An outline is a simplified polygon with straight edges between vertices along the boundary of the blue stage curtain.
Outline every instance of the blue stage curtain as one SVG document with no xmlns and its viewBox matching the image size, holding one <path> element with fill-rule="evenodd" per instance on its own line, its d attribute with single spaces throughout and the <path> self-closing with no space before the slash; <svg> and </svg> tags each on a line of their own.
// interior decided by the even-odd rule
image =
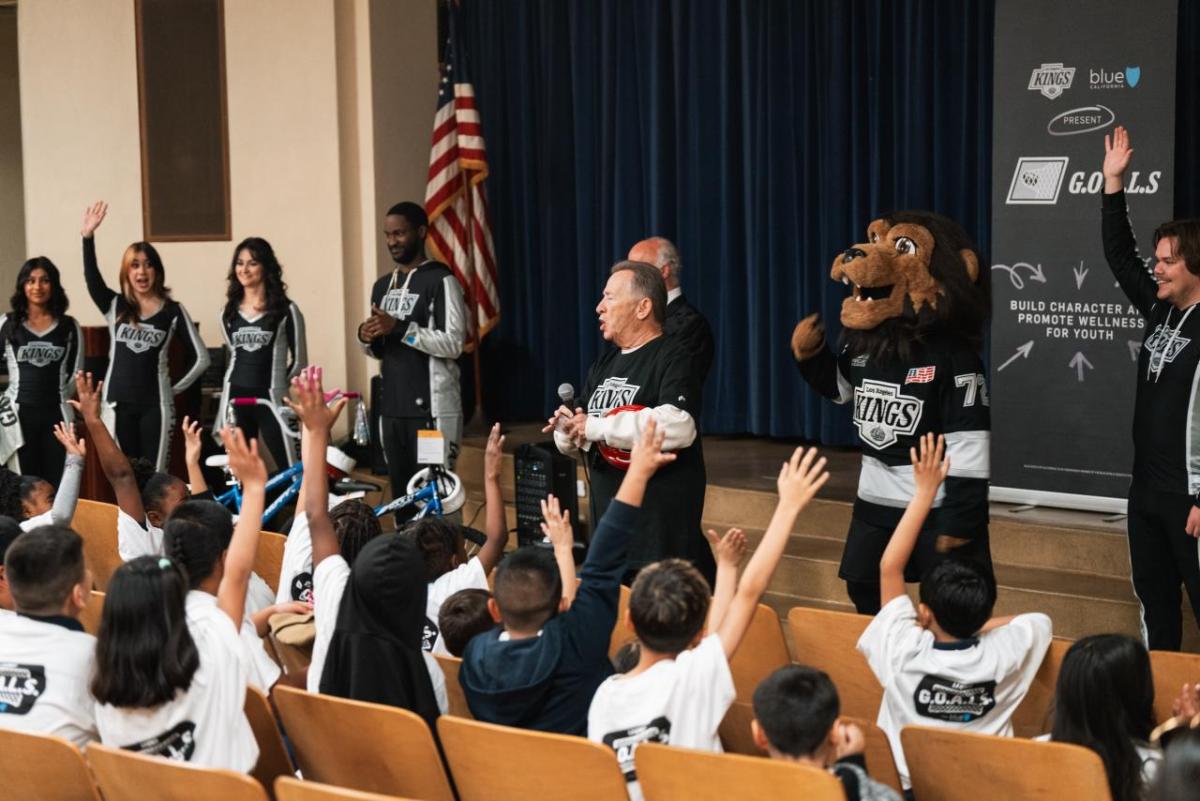
<svg viewBox="0 0 1200 801">
<path fill-rule="evenodd" d="M 555 405 L 555 388 L 565 380 L 578 386 L 601 346 L 594 310 L 610 267 L 638 239 L 657 234 L 673 239 L 682 251 L 684 292 L 712 323 L 718 352 L 705 392 L 703 427 L 707 432 L 740 432 L 844 444 L 856 442 L 847 411 L 820 399 L 802 383 L 787 347 L 791 329 L 801 316 L 819 310 L 834 337 L 844 288 L 827 277 L 835 254 L 864 237 L 867 222 L 890 208 L 928 208 L 959 220 L 987 254 L 990 234 L 993 0 L 524 0 L 463 0 L 463 32 L 492 167 L 488 187 L 500 277 L 503 319 L 484 344 L 485 406 L 490 417 L 508 420 L 543 418 Z M 1180 88 L 1180 150 L 1194 179 L 1198 114 L 1193 85 Z M 1194 205 L 1197 192 L 1181 176 L 1176 191 Z M 1181 13 L 1197 41 L 1194 8 Z M 1188 57 L 1180 24 L 1181 77 Z"/>
</svg>

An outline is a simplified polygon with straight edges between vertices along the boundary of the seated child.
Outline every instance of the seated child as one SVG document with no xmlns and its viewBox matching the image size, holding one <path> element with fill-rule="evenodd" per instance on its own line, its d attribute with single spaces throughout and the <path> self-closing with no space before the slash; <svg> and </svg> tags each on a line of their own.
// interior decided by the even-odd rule
<svg viewBox="0 0 1200 801">
<path fill-rule="evenodd" d="M 69 526 L 74 515 L 85 461 L 85 443 L 76 437 L 74 424 L 59 421 L 53 432 L 66 451 L 63 473 L 57 490 L 47 481 L 34 475 L 18 475 L 0 466 L 0 514 L 17 520 L 23 530 L 51 524 Z"/>
<path fill-rule="evenodd" d="M 105 744 L 150 755 L 162 756 L 202 766 L 250 773 L 257 761 L 259 749 L 244 712 L 246 689 L 252 674 L 251 662 L 239 632 L 245 616 L 245 603 L 264 505 L 266 471 L 253 442 L 248 446 L 239 428 L 222 432 L 231 470 L 242 483 L 242 513 L 229 543 L 216 593 L 190 592 L 186 569 L 170 557 L 141 556 L 125 563 L 114 572 L 108 586 L 96 650 L 96 669 L 91 684 L 99 735 Z M 187 526 L 203 525 L 194 519 Z"/>
<path fill-rule="evenodd" d="M 1011 736 L 1011 717 L 1036 675 L 1051 639 L 1051 620 L 1038 613 L 991 619 L 997 589 L 989 573 L 971 563 L 949 558 L 933 566 L 920 581 L 920 606 L 915 609 L 905 590 L 904 569 L 940 485 L 950 469 L 944 457 L 944 437 L 928 434 L 921 439 L 920 454 L 912 453 L 915 492 L 885 550 L 880 564 L 881 610 L 864 632 L 857 645 L 885 691 L 877 723 L 889 738 L 904 788 L 911 786 L 900 740 L 901 728 L 911 724 L 957 728 L 977 733 Z"/>
<path fill-rule="evenodd" d="M 10 517 L 0 515 L 0 616 L 8 614 L 15 614 L 15 608 L 3 563 L 5 556 L 9 547 L 22 532 L 18 522 Z"/>
<path fill-rule="evenodd" d="M 1094 750 L 1104 763 L 1113 801 L 1140 801 L 1153 778 L 1163 753 L 1149 744 L 1149 737 L 1155 726 L 1154 688 L 1149 655 L 1142 643 L 1124 635 L 1107 634 L 1084 637 L 1071 645 L 1063 660 L 1056 685 L 1053 728 L 1049 740 L 1080 745 Z"/>
<path fill-rule="evenodd" d="M 828 478 L 824 459 L 817 460 L 817 450 L 798 448 L 783 466 L 778 479 L 779 501 L 765 534 L 738 581 L 737 566 L 745 546 L 742 531 L 733 528 L 720 540 L 709 531 L 717 559 L 716 590 L 711 600 L 707 582 L 691 562 L 671 558 L 647 565 L 638 574 L 631 589 L 626 625 L 632 627 L 640 646 L 638 664 L 629 672 L 609 678 L 597 689 L 588 713 L 588 738 L 613 748 L 626 778 L 630 798 L 637 801 L 642 797 L 636 774 L 636 748 L 645 741 L 717 752 L 722 751 L 717 729 L 737 694 L 728 662 L 736 651 L 787 545 L 796 517 Z"/>
<path fill-rule="evenodd" d="M 316 635 L 307 681 L 308 691 L 403 707 L 423 716 L 432 726 L 438 713 L 449 710 L 444 675 L 435 658 L 421 649 L 427 586 L 424 579 L 424 563 L 412 538 L 394 534 L 375 536 L 364 544 L 351 566 L 340 552 L 327 504 L 328 480 L 325 468 L 329 431 L 346 402 L 343 398 L 327 408 L 322 387 L 320 367 L 308 367 L 292 380 L 296 401 L 287 401 L 303 425 L 302 456 L 305 475 L 304 488 L 313 566 L 313 599 Z"/>
<path fill-rule="evenodd" d="M 477 635 L 489 631 L 496 625 L 489 611 L 488 602 L 491 598 L 491 591 L 484 589 L 463 589 L 449 596 L 443 603 L 439 611 L 438 626 L 441 640 L 450 656 L 461 657 L 468 642 Z"/>
<path fill-rule="evenodd" d="M 848 801 L 900 801 L 900 796 L 891 788 L 868 777 L 863 753 L 865 745 L 862 731 L 856 726 L 839 720 L 840 703 L 836 688 L 824 672 L 806 666 L 790 665 L 778 669 L 759 684 L 753 695 L 754 720 L 750 723 L 754 742 L 774 759 L 786 760 L 828 770 L 841 781 Z"/>
<path fill-rule="evenodd" d="M 0 698 L 0 728 L 59 736 L 81 747 L 98 737 L 88 685 L 93 667 L 95 639 L 84 631 L 77 618 L 89 600 L 92 577 L 85 564 L 82 539 L 68 527 L 49 525 L 15 538 L 5 554 L 4 575 L 18 614 L 0 615 L 0 686 L 6 690 Z"/>
<path fill-rule="evenodd" d="M 543 548 L 527 546 L 510 553 L 497 569 L 490 606 L 493 617 L 504 625 L 470 641 L 465 650 L 459 678 L 472 715 L 480 721 L 560 733 L 583 734 L 586 730 L 588 705 L 597 687 L 613 670 L 606 654 L 618 607 L 620 579 L 625 570 L 629 545 L 647 484 L 657 469 L 673 460 L 675 455 L 661 452 L 662 439 L 652 421 L 644 429 L 616 497 L 596 526 L 575 599 L 569 610 L 561 612 L 563 594 L 558 570 L 553 556 Z"/>
</svg>

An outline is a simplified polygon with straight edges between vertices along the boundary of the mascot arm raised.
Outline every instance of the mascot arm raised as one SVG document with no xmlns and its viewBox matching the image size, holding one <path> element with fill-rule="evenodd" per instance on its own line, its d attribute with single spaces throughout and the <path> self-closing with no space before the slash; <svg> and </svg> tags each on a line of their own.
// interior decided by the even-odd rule
<svg viewBox="0 0 1200 801">
<path fill-rule="evenodd" d="M 648 420 L 655 419 L 659 433 L 666 434 L 662 446 L 663 451 L 674 451 L 691 446 L 697 435 L 695 421 L 690 413 L 671 404 L 665 404 L 654 407 L 623 411 L 603 417 L 589 417 L 587 421 L 587 441 L 592 442 L 601 442 L 611 447 L 630 451 L 639 439 Z"/>
<path fill-rule="evenodd" d="M 794 329 L 791 341 L 791 350 L 798 363 L 801 374 L 805 381 L 823 396 L 839 403 L 847 402 L 854 394 L 846 376 L 846 370 L 827 345 L 823 323 L 818 314 L 813 313 L 801 320 Z"/>
</svg>

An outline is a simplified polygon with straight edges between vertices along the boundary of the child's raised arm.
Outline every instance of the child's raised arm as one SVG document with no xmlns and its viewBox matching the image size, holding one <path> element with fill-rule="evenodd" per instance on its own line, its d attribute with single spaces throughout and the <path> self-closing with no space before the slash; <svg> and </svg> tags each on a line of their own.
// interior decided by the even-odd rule
<svg viewBox="0 0 1200 801">
<path fill-rule="evenodd" d="M 120 449 L 100 417 L 102 382 L 95 383 L 91 373 L 78 372 L 75 377 L 76 397 L 67 401 L 82 417 L 93 447 L 99 459 L 103 471 L 114 491 L 119 508 L 140 525 L 145 526 L 147 522 L 140 491 L 137 485 L 129 460 Z"/>
<path fill-rule="evenodd" d="M 229 460 L 229 469 L 241 484 L 242 504 L 224 562 L 224 573 L 217 592 L 218 605 L 240 629 L 244 617 L 246 594 L 256 552 L 265 500 L 266 468 L 258 453 L 257 440 L 247 442 L 240 428 L 225 428 L 220 435 Z"/>
<path fill-rule="evenodd" d="M 501 558 L 508 541 L 508 529 L 500 482 L 501 469 L 503 462 L 503 446 L 505 438 L 500 432 L 500 425 L 497 421 L 492 427 L 487 443 L 485 454 L 485 466 L 486 540 L 477 555 L 485 574 L 489 574 Z"/>
<path fill-rule="evenodd" d="M 195 496 L 207 492 L 208 486 L 201 467 L 202 444 L 201 439 L 201 425 L 199 421 L 194 421 L 185 415 L 181 428 L 185 442 L 185 462 L 188 474 L 188 481 L 191 493 Z"/>
<path fill-rule="evenodd" d="M 305 367 L 291 382 L 296 400 L 284 399 L 285 403 L 295 412 L 303 427 L 302 451 L 304 504 L 307 514 L 312 546 L 312 566 L 314 571 L 324 559 L 338 554 L 340 549 L 328 510 L 328 477 L 326 471 L 326 450 L 329 442 L 330 430 L 348 401 L 343 397 L 330 406 L 325 404 L 321 367 Z"/>
<path fill-rule="evenodd" d="M 716 564 L 716 578 L 706 626 L 709 631 L 717 630 L 730 606 L 737 587 L 738 577 L 738 567 L 746 549 L 746 539 L 743 531 L 738 528 L 730 528 L 724 536 L 719 536 L 714 530 L 708 529 L 705 533 L 713 552 Z"/>
<path fill-rule="evenodd" d="M 783 553 L 797 516 L 829 478 L 824 457 L 818 459 L 817 449 L 797 448 L 789 461 L 783 464 L 777 482 L 779 500 L 769 525 L 761 541 L 747 564 L 727 612 L 716 629 L 727 656 L 732 656 L 740 643 Z"/>
<path fill-rule="evenodd" d="M 568 510 L 561 510 L 558 498 L 551 493 L 541 504 L 543 519 L 541 529 L 543 533 L 551 542 L 562 583 L 562 596 L 564 609 L 570 607 L 575 598 L 577 587 L 574 553 L 574 540 Z"/>
<path fill-rule="evenodd" d="M 54 436 L 63 446 L 66 453 L 63 475 L 56 490 L 51 516 L 52 521 L 59 525 L 70 526 L 75 513 L 86 456 L 86 442 L 77 436 L 74 423 L 59 421 L 54 428 Z"/>
<path fill-rule="evenodd" d="M 910 458 L 912 462 L 915 488 L 913 495 L 900 521 L 894 530 L 880 562 L 880 591 L 881 607 L 905 593 L 904 570 L 915 546 L 919 534 L 936 496 L 937 490 L 949 472 L 949 459 L 944 457 L 945 445 L 944 436 L 928 433 L 920 438 L 920 452 L 915 448 L 910 449 Z"/>
</svg>

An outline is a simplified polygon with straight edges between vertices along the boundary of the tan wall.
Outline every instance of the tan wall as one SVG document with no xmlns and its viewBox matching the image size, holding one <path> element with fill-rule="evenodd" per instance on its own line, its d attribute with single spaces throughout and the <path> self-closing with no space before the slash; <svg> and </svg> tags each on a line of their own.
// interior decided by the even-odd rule
<svg viewBox="0 0 1200 801">
<path fill-rule="evenodd" d="M 0 8 L 0 303 L 6 303 L 20 265 L 26 258 L 24 204 L 21 147 L 20 110 L 17 47 L 17 20 L 15 8 Z"/>
</svg>

